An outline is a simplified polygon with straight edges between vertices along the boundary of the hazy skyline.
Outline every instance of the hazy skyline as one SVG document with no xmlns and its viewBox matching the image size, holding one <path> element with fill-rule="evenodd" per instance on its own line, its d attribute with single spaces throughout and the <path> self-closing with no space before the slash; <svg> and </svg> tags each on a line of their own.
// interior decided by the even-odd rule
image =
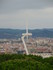
<svg viewBox="0 0 53 70">
<path fill-rule="evenodd" d="M 24 29 L 27 22 L 29 24 L 29 28 L 32 29 L 47 28 L 53 28 L 53 0 L 0 0 L 0 28 L 9 28 L 20 29 Z"/>
</svg>

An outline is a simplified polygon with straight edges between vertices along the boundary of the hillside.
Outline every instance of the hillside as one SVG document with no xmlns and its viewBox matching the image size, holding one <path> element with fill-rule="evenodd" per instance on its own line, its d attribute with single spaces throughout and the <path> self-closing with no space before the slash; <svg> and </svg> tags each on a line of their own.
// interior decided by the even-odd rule
<svg viewBox="0 0 53 70">
<path fill-rule="evenodd" d="M 3 38 L 12 39 L 16 39 L 21 37 L 22 33 L 25 33 L 25 30 L 15 29 L 0 29 L 0 39 L 5 39 Z M 33 29 L 35 30 L 30 30 L 28 31 L 32 33 L 32 36 L 33 38 L 38 37 L 44 37 L 53 38 L 53 29 Z"/>
<path fill-rule="evenodd" d="M 26 56 L 28 55 L 23 55 L 11 54 L 12 55 L 8 54 L 2 54 L 4 55 L 0 55 L 0 70 L 53 70 L 53 57 L 48 58 L 44 58 L 44 59 L 40 56 L 36 56 L 30 55 Z"/>
</svg>

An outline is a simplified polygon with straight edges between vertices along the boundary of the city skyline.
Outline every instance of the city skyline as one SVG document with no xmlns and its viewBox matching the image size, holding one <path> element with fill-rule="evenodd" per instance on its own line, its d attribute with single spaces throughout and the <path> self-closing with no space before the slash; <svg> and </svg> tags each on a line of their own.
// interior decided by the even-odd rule
<svg viewBox="0 0 53 70">
<path fill-rule="evenodd" d="M 6 28 L 21 29 L 25 29 L 26 21 L 29 25 L 29 29 L 36 29 L 49 28 L 53 28 L 53 1 L 51 0 L 7 0 L 3 1 L 5 0 L 0 0 L 0 28 Z"/>
</svg>

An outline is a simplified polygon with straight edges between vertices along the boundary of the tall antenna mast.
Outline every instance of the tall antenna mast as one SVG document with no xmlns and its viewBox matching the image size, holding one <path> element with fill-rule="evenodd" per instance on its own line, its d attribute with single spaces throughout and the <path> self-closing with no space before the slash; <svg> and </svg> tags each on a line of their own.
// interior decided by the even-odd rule
<svg viewBox="0 0 53 70">
<path fill-rule="evenodd" d="M 29 55 L 28 49 L 26 43 L 25 44 L 25 39 L 24 39 L 26 36 L 28 42 L 28 36 L 32 36 L 32 33 L 29 33 L 28 30 L 28 23 L 26 23 L 26 33 L 23 33 L 22 36 L 22 40 L 24 47 L 25 50 L 27 55 Z M 27 14 L 26 15 L 27 17 Z M 27 18 L 26 17 L 26 19 L 27 19 Z"/>
<path fill-rule="evenodd" d="M 26 23 L 26 33 L 28 33 L 28 23 Z"/>
<path fill-rule="evenodd" d="M 26 23 L 26 34 L 28 34 L 28 27 L 28 23 Z M 28 35 L 26 37 L 28 43 Z"/>
</svg>

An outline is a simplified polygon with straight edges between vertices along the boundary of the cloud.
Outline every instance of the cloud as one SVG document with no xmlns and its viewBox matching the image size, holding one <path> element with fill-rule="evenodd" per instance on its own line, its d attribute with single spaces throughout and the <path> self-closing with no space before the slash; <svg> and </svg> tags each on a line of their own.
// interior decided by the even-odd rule
<svg viewBox="0 0 53 70">
<path fill-rule="evenodd" d="M 0 0 L 0 13 L 9 13 L 21 10 L 22 9 L 41 9 L 49 7 L 53 7 L 53 0 Z"/>
<path fill-rule="evenodd" d="M 25 25 L 28 20 L 29 26 L 29 28 L 53 28 L 53 0 L 0 0 L 0 28 L 25 28 Z"/>
<path fill-rule="evenodd" d="M 34 19 L 38 18 L 36 19 L 40 18 L 44 18 L 42 17 L 48 18 L 52 18 L 53 16 L 53 8 L 46 8 L 44 9 L 39 9 L 41 10 L 37 9 L 38 10 L 35 9 L 31 10 L 33 9 L 28 9 L 16 11 L 16 13 L 5 14 L 1 14 L 0 17 L 0 19 L 14 19 L 12 18 L 16 19 L 19 19 L 26 18 L 24 19 L 29 18 L 36 18 Z"/>
<path fill-rule="evenodd" d="M 8 27 L 13 28 L 23 28 L 21 29 L 25 28 L 26 22 L 30 23 L 29 24 L 29 28 L 35 28 L 33 29 L 38 28 L 49 28 L 53 27 L 53 7 L 48 7 L 50 8 L 38 9 L 37 10 L 35 9 L 31 10 L 33 9 L 25 9 L 17 11 L 15 12 L 17 13 L 5 14 L 1 14 L 0 17 L 0 27 L 4 27 L 7 28 L 5 27 L 10 28 Z"/>
</svg>

